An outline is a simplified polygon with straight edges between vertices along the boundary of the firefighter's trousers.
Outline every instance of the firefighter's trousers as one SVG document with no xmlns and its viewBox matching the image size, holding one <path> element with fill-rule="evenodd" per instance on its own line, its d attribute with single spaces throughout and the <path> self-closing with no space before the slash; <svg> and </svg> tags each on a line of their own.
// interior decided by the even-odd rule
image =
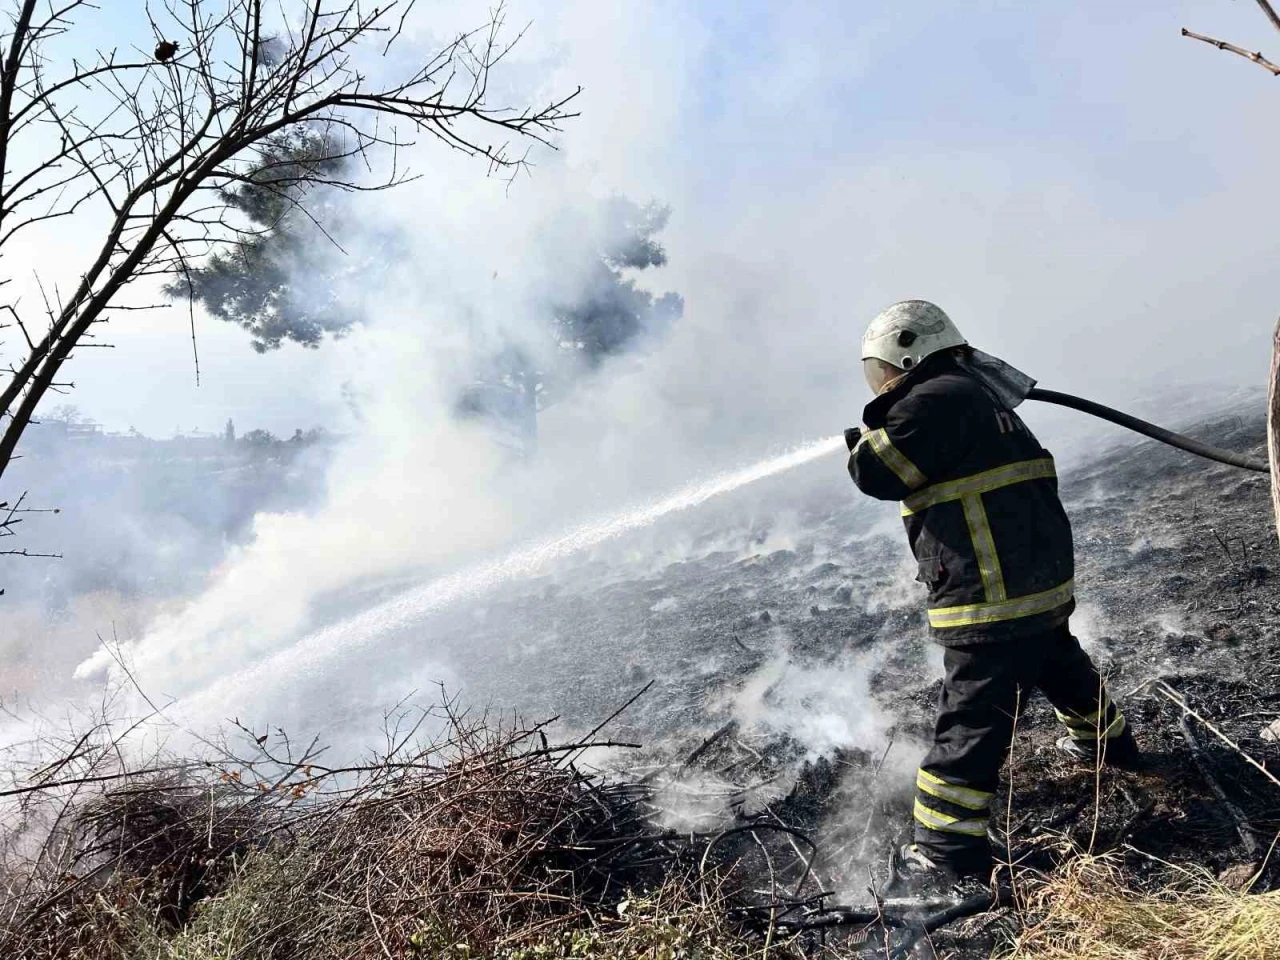
<svg viewBox="0 0 1280 960">
<path fill-rule="evenodd" d="M 980 871 L 989 867 L 992 859 L 986 829 L 1001 767 L 1010 748 L 1016 717 L 1036 688 L 1045 693 L 1072 738 L 1099 746 L 1098 742 L 1123 735 L 1126 721 L 1109 699 L 1099 673 L 1065 623 L 1046 634 L 1007 641 L 948 648 L 945 653 L 945 678 L 939 701 L 933 745 L 918 771 L 914 808 L 915 842 L 930 858 L 961 871 Z"/>
</svg>

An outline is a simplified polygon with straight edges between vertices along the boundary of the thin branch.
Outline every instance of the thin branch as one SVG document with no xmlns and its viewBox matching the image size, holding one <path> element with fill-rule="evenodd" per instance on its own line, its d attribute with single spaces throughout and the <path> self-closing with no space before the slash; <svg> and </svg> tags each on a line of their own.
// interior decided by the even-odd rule
<svg viewBox="0 0 1280 960">
<path fill-rule="evenodd" d="M 1204 42 L 1216 47 L 1220 50 L 1229 51 L 1254 62 L 1268 70 L 1275 76 L 1280 76 L 1280 67 L 1263 57 L 1260 52 L 1251 52 L 1227 42 L 1191 32 L 1183 27 L 1181 31 L 1182 36 Z"/>
<path fill-rule="evenodd" d="M 6 169 L 11 131 L 12 100 L 18 83 L 18 75 L 26 48 L 31 41 L 30 24 L 36 5 L 36 0 L 24 0 L 15 22 L 9 51 L 0 74 L 0 188 L 2 188 Z"/>
<path fill-rule="evenodd" d="M 1267 769 L 1265 765 L 1256 760 L 1243 750 L 1239 745 L 1193 708 L 1179 692 L 1162 680 L 1156 679 L 1149 683 L 1156 691 L 1176 705 L 1186 714 L 1198 720 L 1211 732 L 1249 764 L 1259 771 L 1272 783 L 1280 788 L 1280 778 Z"/>
<path fill-rule="evenodd" d="M 178 261 L 178 267 L 186 283 L 188 290 L 188 297 L 189 319 L 196 387 L 200 386 L 200 369 L 195 324 L 194 305 L 195 307 L 194 287 L 189 265 L 185 257 L 179 254 Z M 179 244 L 166 230 L 165 237 L 175 249 L 179 249 Z"/>
<path fill-rule="evenodd" d="M 1204 779 L 1230 818 L 1237 833 L 1243 842 L 1246 852 L 1252 857 L 1256 856 L 1258 849 L 1258 842 L 1252 831 L 1251 823 L 1238 806 L 1230 799 L 1225 790 L 1213 772 L 1203 748 L 1191 727 L 1189 714 L 1184 713 L 1180 716 L 1179 725 L 1184 739 L 1191 750 L 1194 763 Z"/>
<path fill-rule="evenodd" d="M 1275 28 L 1280 32 L 1280 16 L 1268 0 L 1256 0 L 1262 9 Z"/>
</svg>

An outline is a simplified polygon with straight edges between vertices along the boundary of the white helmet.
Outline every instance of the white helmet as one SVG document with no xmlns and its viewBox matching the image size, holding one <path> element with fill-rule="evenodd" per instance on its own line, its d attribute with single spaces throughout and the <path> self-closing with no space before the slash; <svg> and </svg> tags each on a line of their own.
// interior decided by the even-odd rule
<svg viewBox="0 0 1280 960">
<path fill-rule="evenodd" d="M 862 360 L 876 358 L 903 370 L 909 370 L 934 353 L 968 344 L 945 312 L 934 304 L 921 300 L 907 300 L 892 305 L 872 320 L 862 338 Z"/>
</svg>

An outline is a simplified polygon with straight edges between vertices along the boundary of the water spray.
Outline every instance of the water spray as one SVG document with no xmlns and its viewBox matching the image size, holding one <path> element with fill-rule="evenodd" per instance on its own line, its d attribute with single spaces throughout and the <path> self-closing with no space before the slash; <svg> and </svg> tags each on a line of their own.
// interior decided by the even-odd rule
<svg viewBox="0 0 1280 960">
<path fill-rule="evenodd" d="M 509 581 L 539 575 L 555 561 L 587 549 L 763 479 L 780 474 L 843 448 L 843 437 L 837 436 L 815 441 L 778 456 L 695 484 L 655 502 L 576 527 L 567 533 L 533 543 L 500 557 L 440 578 L 309 635 L 230 677 L 220 679 L 187 703 L 218 705 L 229 690 L 243 690 L 258 677 L 274 678 L 313 674 L 325 663 L 342 653 L 357 650 L 388 632 L 415 623 L 449 605 Z M 1226 464 L 1258 472 L 1269 472 L 1266 464 L 1241 454 L 1206 444 L 1089 400 L 1050 390 L 1031 388 L 1024 393 L 1025 398 L 1069 407 L 1116 424 L 1172 446 Z"/>
<path fill-rule="evenodd" d="M 510 580 L 532 577 L 546 570 L 554 561 L 585 550 L 673 514 L 699 506 L 706 501 L 844 449 L 843 437 L 835 436 L 818 440 L 761 462 L 699 482 L 655 502 L 579 526 L 564 534 L 536 542 L 496 559 L 447 575 L 375 606 L 359 614 L 315 632 L 259 662 L 213 684 L 186 702 L 193 707 L 205 703 L 217 708 L 229 691 L 242 691 L 259 678 L 278 679 L 311 674 L 338 654 L 357 650 L 390 631 L 408 626 L 459 600 L 481 593 Z"/>
</svg>

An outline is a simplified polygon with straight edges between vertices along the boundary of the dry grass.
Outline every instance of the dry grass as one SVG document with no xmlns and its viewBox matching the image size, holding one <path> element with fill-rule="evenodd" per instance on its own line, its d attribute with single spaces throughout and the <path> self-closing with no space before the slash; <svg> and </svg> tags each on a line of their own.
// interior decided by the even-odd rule
<svg viewBox="0 0 1280 960">
<path fill-rule="evenodd" d="M 1139 892 L 1127 885 L 1120 861 L 1114 856 L 1080 856 L 1068 862 L 1055 876 L 1032 893 L 1025 909 L 1026 924 L 1006 960 L 1243 960 L 1273 960 L 1280 957 L 1280 892 L 1242 893 L 1228 889 L 1206 873 L 1179 868 L 1174 882 L 1157 892 Z"/>
</svg>

